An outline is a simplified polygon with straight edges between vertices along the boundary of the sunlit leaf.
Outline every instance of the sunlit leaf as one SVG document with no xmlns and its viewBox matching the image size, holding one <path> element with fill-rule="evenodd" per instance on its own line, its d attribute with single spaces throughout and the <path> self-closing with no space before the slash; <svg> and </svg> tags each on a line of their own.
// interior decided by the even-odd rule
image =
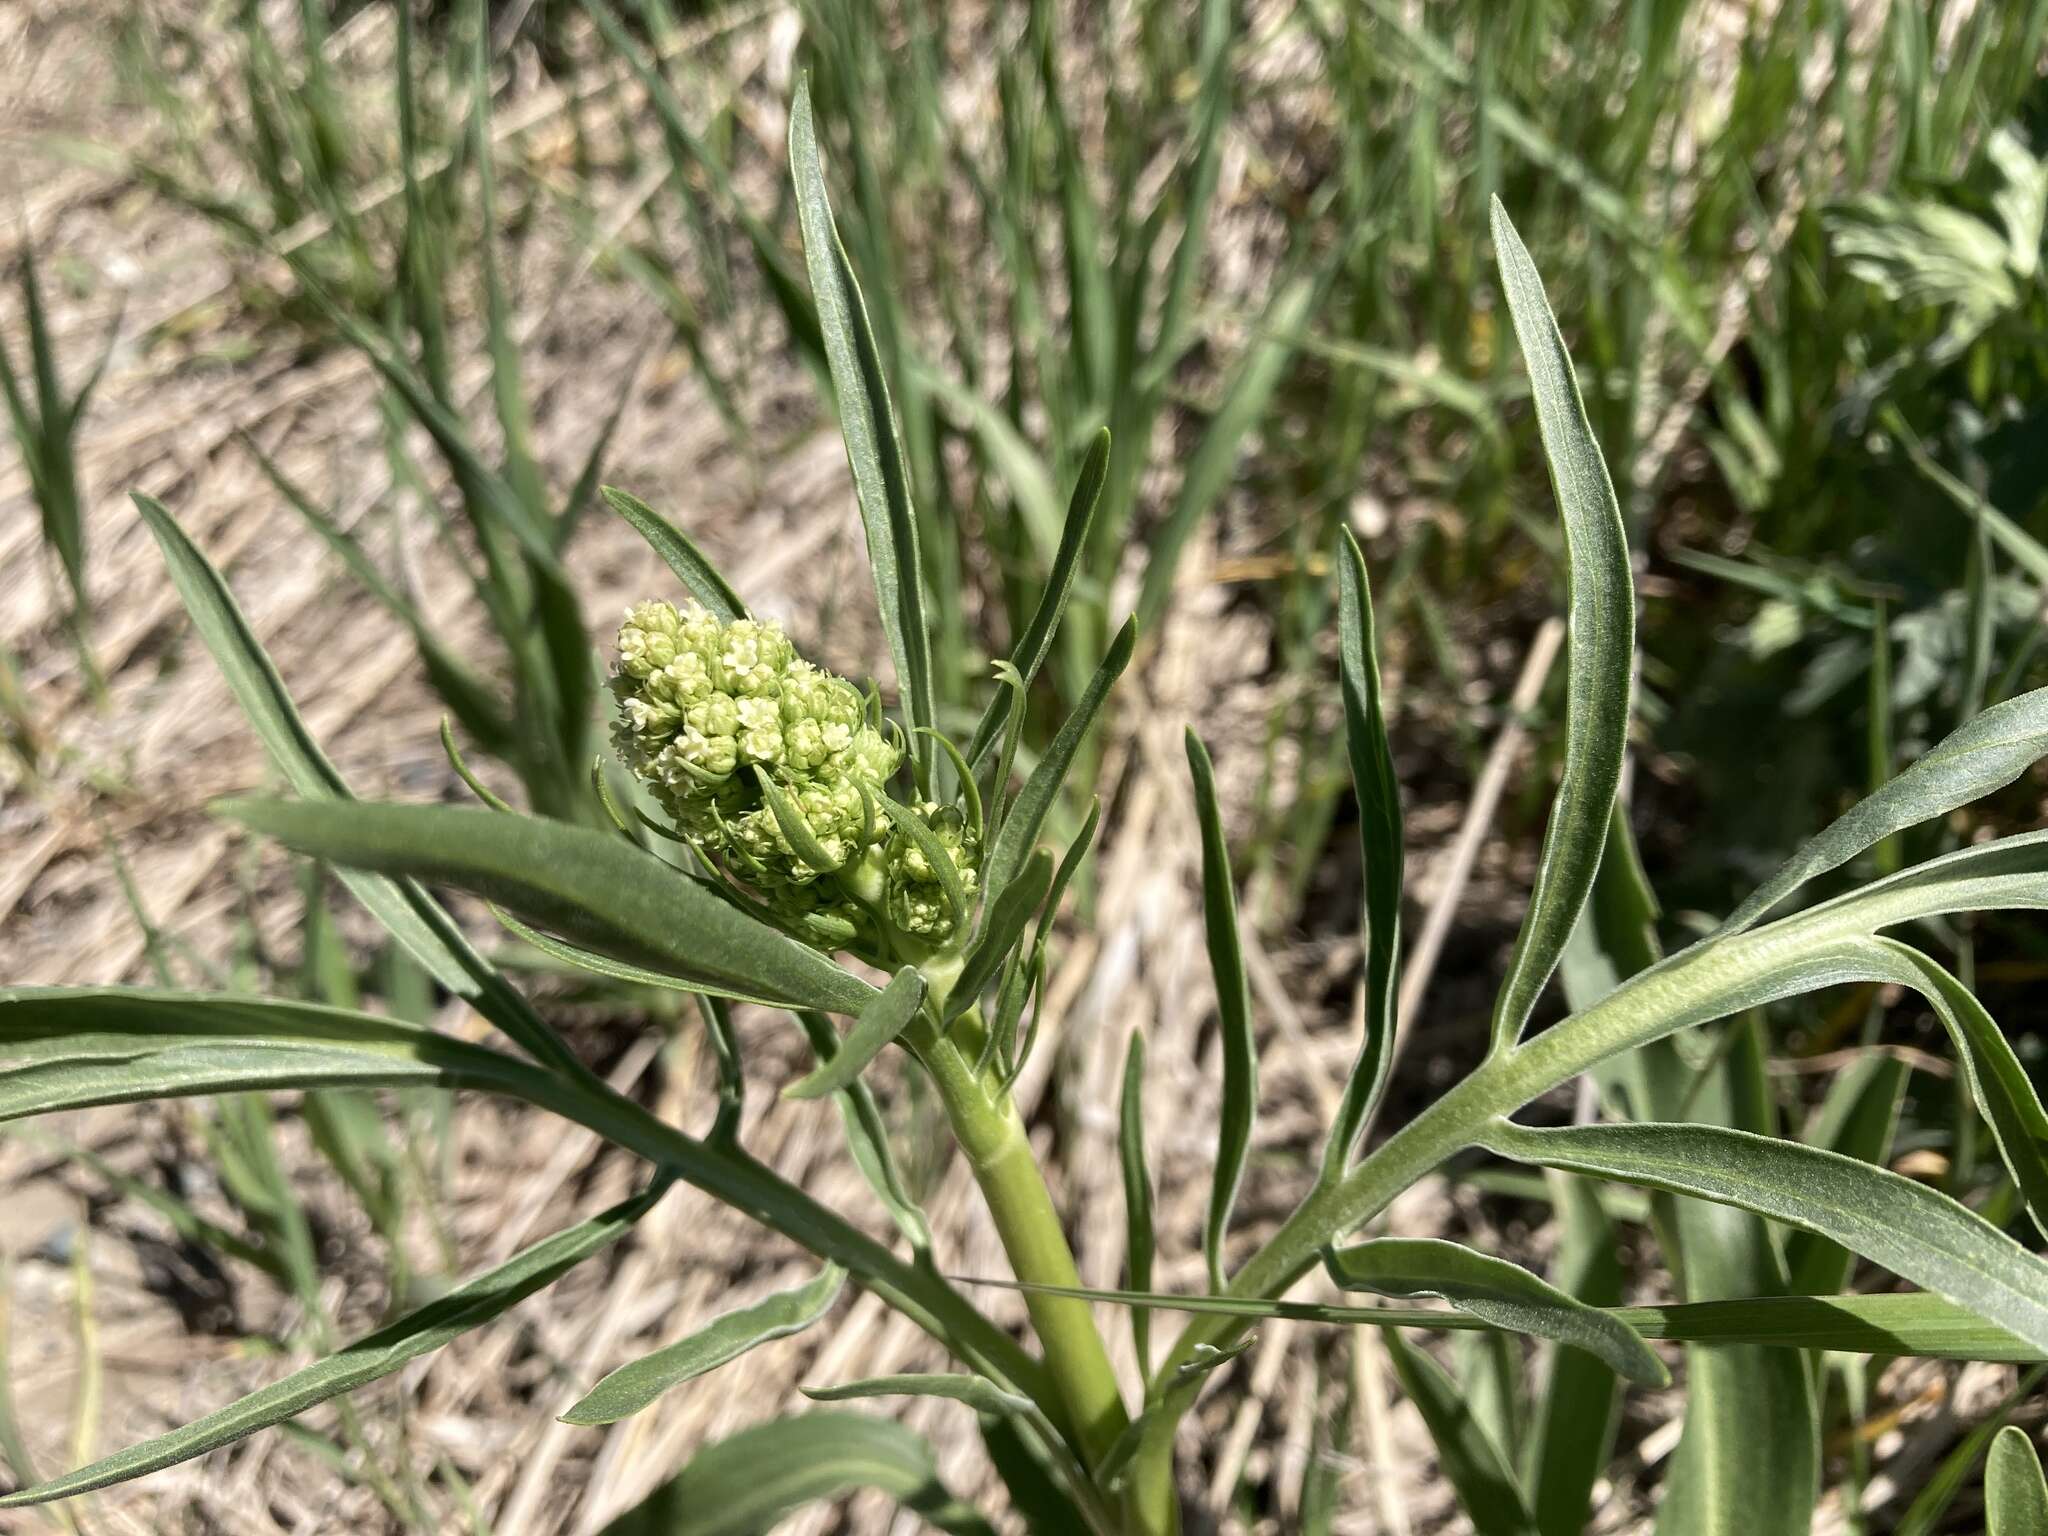
<svg viewBox="0 0 2048 1536">
<path fill-rule="evenodd" d="M 1668 1385 L 1669 1373 L 1631 1328 L 1596 1307 L 1589 1306 L 1514 1264 L 1445 1240 L 1384 1238 L 1326 1252 L 1325 1269 L 1338 1287 L 1400 1298 L 1436 1296 L 1503 1328 L 1564 1343 L 1603 1360 L 1627 1379 L 1640 1385 Z"/>
<path fill-rule="evenodd" d="M 1492 203 L 1492 227 L 1503 290 L 1530 377 L 1537 418 L 1562 522 L 1567 557 L 1569 645 L 1565 762 L 1528 908 L 1496 1003 L 1493 1031 L 1496 1048 L 1517 1039 L 1554 969 L 1592 885 L 1619 783 L 1628 732 L 1634 641 L 1633 579 L 1618 504 L 1582 402 L 1575 374 L 1533 263 L 1497 199 Z"/>
<path fill-rule="evenodd" d="M 637 1414 L 669 1390 L 713 1370 L 760 1345 L 801 1331 L 825 1316 L 842 1290 L 846 1274 L 836 1266 L 828 1265 L 808 1283 L 721 1316 L 682 1339 L 611 1371 L 561 1417 L 562 1422 L 580 1426 L 605 1425 Z"/>
</svg>

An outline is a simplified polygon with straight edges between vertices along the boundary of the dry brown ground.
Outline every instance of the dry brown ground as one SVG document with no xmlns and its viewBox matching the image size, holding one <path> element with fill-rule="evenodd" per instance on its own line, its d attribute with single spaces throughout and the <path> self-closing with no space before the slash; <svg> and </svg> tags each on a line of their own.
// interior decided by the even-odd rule
<svg viewBox="0 0 2048 1536">
<path fill-rule="evenodd" d="M 25 232 L 64 269 L 56 328 L 74 356 L 121 314 L 121 345 L 83 440 L 104 703 L 87 698 L 58 621 L 63 602 L 17 462 L 0 462 L 0 641 L 20 662 L 49 773 L 0 783 L 0 978 L 11 984 L 146 980 L 142 938 L 105 850 L 120 849 L 151 915 L 210 961 L 235 953 L 244 915 L 289 959 L 300 907 L 292 871 L 208 819 L 209 799 L 269 782 L 261 752 L 197 644 L 125 490 L 161 496 L 227 575 L 321 740 L 360 793 L 418 798 L 455 794 L 409 641 L 319 550 L 234 440 L 246 431 L 376 542 L 423 603 L 458 614 L 464 587 L 384 472 L 370 380 L 352 355 L 306 352 L 240 326 L 219 239 L 111 174 L 49 156 L 49 134 L 133 146 L 150 121 L 125 104 L 107 65 L 111 5 L 85 0 L 1 9 L 3 257 Z M 1090 1283 L 1117 1284 L 1124 1236 L 1112 1106 L 1127 1032 L 1149 1036 L 1148 1127 L 1161 1199 L 1162 1287 L 1195 1286 L 1219 1075 L 1199 917 L 1194 822 L 1178 732 L 1193 720 L 1218 752 L 1232 817 L 1243 820 L 1267 697 L 1264 626 L 1213 573 L 1249 536 L 1239 515 L 1194 556 L 1151 666 L 1126 683 L 1106 748 L 1115 806 L 1099 856 L 1099 928 L 1067 944 L 1052 983 L 1046 1037 L 1020 1087 Z M 625 1244 L 507 1317 L 361 1395 L 362 1416 L 388 1460 L 458 1467 L 499 1536 L 594 1532 L 707 1441 L 802 1402 L 796 1387 L 942 1365 L 924 1336 L 863 1295 L 827 1325 L 765 1349 L 607 1432 L 553 1422 L 597 1375 L 805 1272 L 802 1255 L 690 1190 L 676 1190 Z M 520 269 L 542 454 L 555 467 L 575 465 L 623 380 L 633 381 L 607 477 L 678 513 L 749 598 L 846 671 L 876 665 L 879 636 L 854 622 L 866 563 L 839 447 L 802 374 L 784 358 L 759 358 L 745 410 L 788 446 L 757 463 L 736 452 L 680 356 L 642 349 L 655 317 L 637 289 L 588 277 L 557 232 L 542 231 Z M 189 1419 L 277 1376 L 283 1364 L 247 1341 L 286 1336 L 298 1320 L 288 1299 L 257 1276 L 199 1285 L 160 1220 L 40 1139 L 0 1141 L 1 1250 L 12 1259 L 12 1380 L 32 1451 L 46 1471 L 78 1457 L 72 1405 L 97 1372 L 90 1444 L 109 1450 Z M 1262 1112 L 1239 1240 L 1274 1222 L 1296 1190 L 1348 1062 L 1355 947 L 1339 914 L 1328 938 L 1253 945 L 1263 1049 Z M 532 1114 L 465 1098 L 454 1115 L 446 1236 L 464 1273 L 623 1194 L 635 1169 Z M 90 1501 L 79 1517 L 90 1531 L 367 1531 L 390 1527 L 381 1504 L 297 1443 L 272 1433 Z M 1268 1490 L 1278 1531 L 1343 1360 L 1323 1333 L 1280 1322 L 1215 1387 L 1186 1440 L 1190 1504 L 1241 1530 L 1225 1505 L 1240 1476 Z M 1361 1335 L 1357 1434 L 1340 1452 L 1349 1532 L 1435 1531 L 1452 1518 L 1423 1436 Z M 885 1236 L 881 1216 L 840 1149 L 832 1112 L 775 1098 L 799 1064 L 787 1031 L 759 1015 L 741 1020 L 753 1083 L 745 1140 L 756 1155 Z M 347 1333 L 373 1325 L 390 1298 L 363 1219 L 287 1117 L 294 1182 L 325 1227 L 326 1305 Z M 576 1038 L 621 1084 L 687 1124 L 705 1119 L 710 1071 L 696 1036 L 572 1019 Z M 40 1129 L 137 1175 L 180 1174 L 212 1205 L 187 1107 L 93 1111 Z M 1519 899 L 1506 853 L 1483 851 L 1464 906 L 1482 919 L 1420 1017 L 1453 1054 Z M 594 518 L 571 560 L 594 625 L 669 579 L 630 529 Z M 938 1172 L 927 1202 L 948 1271 L 997 1276 L 1005 1267 L 969 1179 L 957 1165 Z M 1444 887 L 1468 787 L 1423 782 L 1413 797 L 1411 867 L 1425 905 Z M 957 1489 L 985 1487 L 990 1473 L 953 1407 L 911 1407 Z M 1633 1477 L 1670 1448 L 1665 1404 L 1644 1402 L 1604 1525 L 1634 1520 Z M 1395 1208 L 1395 1230 L 1488 1229 L 1475 1199 L 1432 1182 Z M 756 85 L 779 78 L 791 32 L 774 11 L 735 55 Z M 908 1530 L 875 1501 L 793 1518 L 790 1532 Z M 1523 658 L 1511 646 L 1476 659 L 1503 701 Z M 1418 1060 L 1406 1091 L 1425 1094 L 1445 1064 Z M 891 1076 L 884 1096 L 915 1133 L 916 1110 Z M 1127 1329 L 1109 1318 L 1121 1367 L 1132 1369 Z M 91 1293 L 81 1302 L 73 1257 L 82 1246 Z M 41 1529 L 31 1517 L 0 1515 L 0 1531 Z"/>
</svg>

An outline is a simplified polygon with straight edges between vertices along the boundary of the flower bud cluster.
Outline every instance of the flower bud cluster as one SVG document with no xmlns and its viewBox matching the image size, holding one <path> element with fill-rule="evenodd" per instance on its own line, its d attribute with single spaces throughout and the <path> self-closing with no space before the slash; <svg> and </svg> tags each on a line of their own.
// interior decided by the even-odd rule
<svg viewBox="0 0 2048 1536">
<path fill-rule="evenodd" d="M 648 601 L 631 608 L 618 634 L 616 743 L 626 764 L 648 785 L 680 832 L 808 936 L 835 948 L 873 931 L 873 922 L 854 893 L 864 889 L 897 931 L 926 943 L 943 943 L 956 926 L 944 884 L 916 844 L 883 813 L 886 789 L 902 758 L 855 686 L 801 658 L 777 624 L 747 619 L 724 623 L 698 605 Z M 923 802 L 915 807 L 953 863 L 965 891 L 975 889 L 979 842 L 957 811 Z M 792 839 L 787 821 L 793 817 L 808 836 Z M 763 779 L 780 799 L 780 816 Z"/>
<path fill-rule="evenodd" d="M 945 882 L 916 841 L 899 827 L 887 845 L 888 907 L 890 921 L 898 930 L 932 943 L 942 943 L 953 935 L 956 925 Z M 958 809 L 920 801 L 911 808 L 924 821 L 949 860 L 962 894 L 971 901 L 979 884 L 980 842 Z"/>
</svg>

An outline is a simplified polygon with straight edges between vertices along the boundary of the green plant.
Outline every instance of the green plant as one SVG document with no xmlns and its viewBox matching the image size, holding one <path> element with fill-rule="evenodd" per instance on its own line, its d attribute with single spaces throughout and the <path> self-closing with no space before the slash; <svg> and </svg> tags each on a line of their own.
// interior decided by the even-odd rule
<svg viewBox="0 0 2048 1536">
<path fill-rule="evenodd" d="M 599 814 L 591 790 L 596 676 L 582 613 L 561 559 L 595 497 L 599 467 L 619 415 L 615 408 L 567 489 L 557 494 L 533 448 L 531 415 L 511 306 L 498 260 L 499 216 L 492 141 L 489 32 L 481 5 L 465 7 L 466 35 L 450 52 L 463 66 L 455 88 L 470 103 L 464 145 L 450 156 L 472 166 L 477 193 L 475 251 L 497 452 L 487 451 L 466 418 L 471 404 L 458 387 L 452 335 L 460 317 L 449 295 L 459 275 L 458 251 L 465 231 L 452 176 L 425 166 L 410 7 L 396 6 L 395 101 L 403 216 L 388 303 L 367 320 L 306 250 L 283 246 L 233 205 L 215 204 L 208 211 L 240 236 L 287 259 L 303 294 L 340 338 L 365 356 L 385 388 L 386 445 L 395 486 L 417 493 L 488 618 L 501 655 L 485 668 L 442 637 L 438 622 L 382 572 L 364 545 L 246 438 L 245 443 L 279 493 L 340 558 L 365 592 L 412 633 L 425 675 L 473 747 L 512 768 L 533 810 L 552 817 L 589 820 Z M 460 508 L 462 540 L 440 510 L 438 490 L 407 441 L 413 427 L 433 444 Z M 458 773 L 471 778 L 450 733 L 443 738 Z M 509 698 L 491 680 L 493 671 L 509 677 Z"/>
<path fill-rule="evenodd" d="M 930 1333 L 965 1370 L 843 1384 L 823 1396 L 936 1395 L 973 1409 L 989 1452 L 1033 1528 L 1158 1536 L 1179 1529 L 1173 1433 L 1206 1381 L 1242 1351 L 1249 1321 L 1273 1313 L 1532 1336 L 1559 1350 L 1551 1390 L 1588 1407 L 1546 1451 L 1543 1531 L 1580 1525 L 1617 1383 L 1667 1380 L 1650 1338 L 1687 1340 L 1697 1416 L 1800 1409 L 1757 1394 L 1757 1365 L 1809 1383 L 1805 1349 L 2037 1359 L 2048 1354 L 2048 1262 L 1957 1201 L 1864 1159 L 1874 1138 L 1844 1132 L 1838 1151 L 1781 1138 L 1755 1122 L 1753 1023 L 1715 1039 L 1703 1027 L 1842 982 L 1878 981 L 1917 991 L 1947 1028 L 2024 1208 L 2048 1222 L 2048 1115 L 1997 1026 L 1955 976 L 1885 930 L 1970 911 L 2048 906 L 2048 833 L 1978 842 L 1775 918 L 1793 896 L 1895 834 L 2009 782 L 2048 751 L 2048 693 L 2022 694 L 1979 715 L 1816 837 L 1707 936 L 1663 960 L 1619 805 L 1634 654 L 1633 592 L 1621 517 L 1535 268 L 1498 208 L 1497 254 L 1564 526 L 1571 638 L 1563 777 L 1483 1062 L 1369 1151 L 1391 1057 L 1401 881 L 1400 814 L 1383 716 L 1365 560 L 1348 538 L 1337 549 L 1342 709 L 1367 871 L 1364 1034 L 1309 1191 L 1269 1238 L 1247 1253 L 1230 1236 L 1257 1093 L 1244 965 L 1206 750 L 1191 736 L 1208 938 L 1225 1044 L 1224 1106 L 1206 1236 L 1210 1295 L 1162 1298 L 1142 1290 L 1151 1236 L 1135 1038 L 1122 1133 L 1134 1285 L 1112 1299 L 1195 1314 L 1160 1357 L 1145 1347 L 1142 1397 L 1123 1397 L 1010 1093 L 1051 918 L 1094 820 L 1056 865 L 1037 845 L 1049 809 L 1135 640 L 1127 625 L 1020 787 L 1011 775 L 1025 685 L 1044 658 L 1065 592 L 1049 591 L 977 733 L 963 748 L 937 729 L 915 668 L 903 668 L 902 721 L 799 662 L 676 530 L 645 514 L 654 542 L 701 610 L 638 609 L 622 648 L 627 748 L 674 820 L 622 807 L 610 832 L 486 809 L 357 803 L 305 729 L 217 575 L 154 502 L 140 503 L 200 631 L 298 799 L 229 801 L 232 821 L 334 866 L 409 952 L 517 1047 L 503 1052 L 348 1008 L 154 990 L 19 990 L 0 995 L 0 1116 L 224 1090 L 444 1087 L 497 1092 L 585 1126 L 654 1167 L 646 1190 L 229 1408 L 0 1503 L 60 1498 L 182 1461 L 374 1380 L 505 1309 L 619 1238 L 680 1178 L 816 1253 L 819 1279 L 614 1373 L 569 1417 L 600 1422 L 827 1311 L 844 1275 Z M 1695 1301 L 1623 1310 L 1461 1245 L 1376 1238 L 1337 1247 L 1444 1160 L 1472 1150 L 1671 1195 Z M 690 1135 L 605 1086 L 464 938 L 424 887 L 474 892 L 565 961 L 702 997 L 721 1065 L 721 1112 L 706 1135 Z M 799 1503 L 873 1485 L 946 1531 L 994 1529 L 939 1486 L 928 1451 L 900 1427 L 834 1410 L 777 1420 L 704 1452 L 615 1532 L 758 1530 Z M 914 659 L 922 637 L 900 493 L 907 482 L 876 339 L 831 221 L 804 88 L 790 127 L 809 269 L 892 649 Z M 862 1086 L 862 1070 L 894 1043 L 930 1078 L 1023 1288 L 1041 1354 L 1028 1352 L 940 1273 Z M 749 1156 L 737 1141 L 746 1077 L 725 1012 L 731 1000 L 794 1012 L 819 1059 L 794 1096 L 838 1096 L 853 1153 L 910 1252 L 876 1241 Z M 1390 1333 L 1398 1373 L 1438 1439 L 1444 1469 L 1483 1531 L 1537 1530 L 1514 1467 L 1435 1362 Z M 1702 1518 L 1737 1497 L 1748 1529 L 1800 1529 L 1811 1516 L 1811 1468 L 1778 1482 L 1729 1465 L 1727 1437 L 1698 1435 L 1671 1503 Z M 1612 1119 L 1564 1126 L 1510 1118 L 1586 1072 L 1608 1090 Z M 1277 1298 L 1318 1263 L 1343 1288 L 1450 1308 L 1292 1308 Z M 2026 1529 L 2035 1489 L 2008 1440 L 1992 1469 L 2001 1536 Z M 1904 1296 L 1844 1293 L 1852 1253 L 1920 1288 Z M 1778 1251 L 1765 1220 L 1790 1229 L 1808 1296 L 1765 1273 Z M 1575 1012 L 1531 1034 L 1538 999 L 1562 963 Z M 1693 1240 L 1686 1223 L 1705 1210 L 1728 1215 L 1738 1235 Z M 843 950 L 893 973 L 880 990 L 832 959 Z M 652 853 L 652 838 L 687 849 L 683 868 Z M 907 880 L 934 903 L 895 900 Z"/>
<path fill-rule="evenodd" d="M 28 337 L 29 387 L 5 345 L 0 343 L 0 392 L 4 392 L 11 430 L 29 476 L 31 491 L 38 508 L 44 541 L 57 558 L 72 597 L 70 622 L 79 659 L 96 691 L 101 686 L 88 639 L 90 607 L 87 591 L 87 546 L 84 494 L 77 462 L 76 434 L 92 395 L 108 364 L 119 329 L 118 314 L 96 363 L 68 397 L 62 384 L 56 347 L 49 330 L 33 246 L 25 241 L 20 252 L 20 284 Z"/>
<path fill-rule="evenodd" d="M 826 120 L 843 126 L 849 195 L 841 205 L 846 260 L 863 277 L 872 328 L 902 439 L 907 520 L 899 539 L 924 578 L 931 640 L 931 691 L 948 720 L 970 718 L 981 679 L 980 658 L 1015 643 L 1067 567 L 1074 606 L 1044 674 L 1051 720 L 1072 707 L 1085 688 L 1113 628 L 1109 589 L 1134 562 L 1141 629 L 1150 632 L 1163 616 L 1183 555 L 1202 522 L 1217 509 L 1283 377 L 1319 290 L 1307 241 L 1291 247 L 1263 314 L 1227 345 L 1203 328 L 1211 224 L 1241 55 L 1250 50 L 1239 19 L 1223 0 L 1206 0 L 1192 26 L 1154 6 L 1138 29 L 1144 67 L 1122 68 L 1124 40 L 1107 16 L 1072 27 L 1059 6 L 1042 2 L 999 19 L 998 118 L 991 130 L 944 89 L 942 59 L 949 19 L 928 7 L 822 0 L 804 5 L 805 61 Z M 720 99 L 709 70 L 687 56 L 657 59 L 629 31 L 619 9 L 668 16 L 665 1 L 615 9 L 610 0 L 582 0 L 611 52 L 624 59 L 647 90 L 696 259 L 667 285 L 703 291 L 707 310 L 729 302 L 724 247 L 703 230 L 705 205 L 734 230 L 791 342 L 829 384 L 826 334 L 772 221 L 748 206 L 734 185 L 748 147 L 744 126 L 697 104 Z M 1058 486 L 1074 485 L 1105 428 L 1111 437 L 1093 522 L 1078 529 L 1063 520 Z M 1159 495 L 1142 487 L 1162 426 L 1190 422 L 1177 478 Z M 1098 153 L 1073 81 L 1098 78 L 1111 83 L 1110 126 Z M 1076 780 L 1083 803 L 1096 775 L 1085 763 Z"/>
</svg>

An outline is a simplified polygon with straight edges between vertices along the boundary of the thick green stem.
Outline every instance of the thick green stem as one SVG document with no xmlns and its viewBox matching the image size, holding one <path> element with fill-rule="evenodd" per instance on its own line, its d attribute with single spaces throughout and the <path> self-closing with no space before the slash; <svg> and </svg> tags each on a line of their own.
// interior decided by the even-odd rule
<svg viewBox="0 0 2048 1536">
<path fill-rule="evenodd" d="M 1020 1119 L 1007 1091 L 991 1073 L 976 1075 L 963 1049 L 925 1022 L 917 1026 L 916 1046 L 932 1075 L 954 1131 L 983 1194 L 1015 1275 L 1027 1283 L 1074 1287 L 1080 1283 L 1074 1259 Z M 1054 1382 L 1074 1425 L 1089 1466 L 1098 1465 L 1130 1420 L 1089 1304 L 1076 1298 L 1027 1293 L 1026 1303 Z M 960 1033 L 970 1036 L 979 1025 L 969 1014 Z"/>
</svg>

